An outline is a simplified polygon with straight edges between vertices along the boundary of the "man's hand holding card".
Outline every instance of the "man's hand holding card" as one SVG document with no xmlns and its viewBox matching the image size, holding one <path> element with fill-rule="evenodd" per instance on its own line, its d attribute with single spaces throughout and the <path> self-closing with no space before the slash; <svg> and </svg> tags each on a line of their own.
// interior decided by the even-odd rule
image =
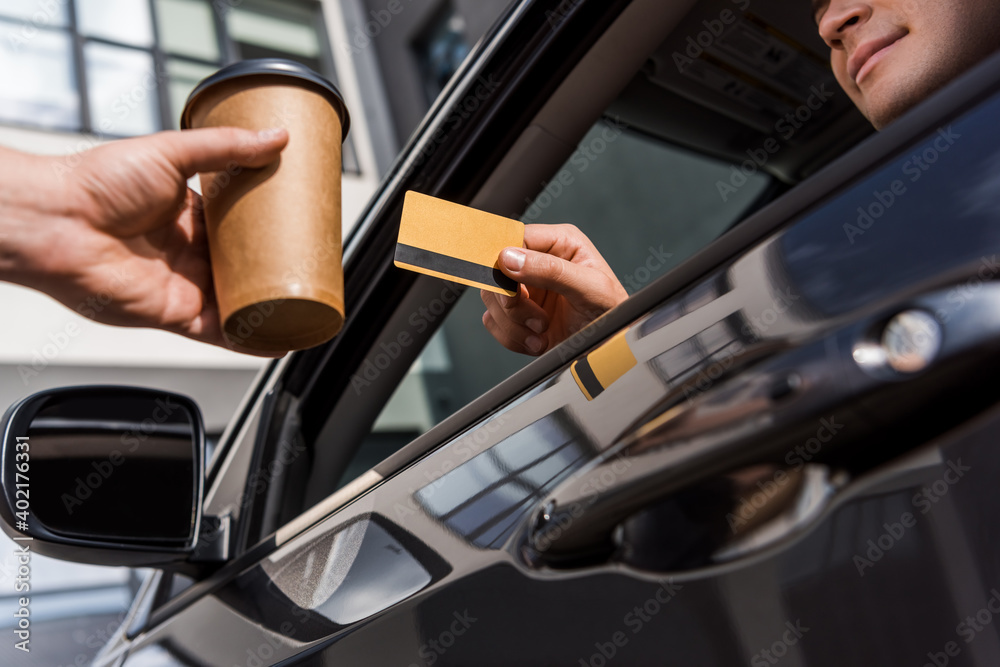
<svg viewBox="0 0 1000 667">
<path fill-rule="evenodd" d="M 523 224 L 519 222 L 409 191 L 406 197 L 395 258 L 397 267 L 480 288 L 487 311 L 483 317 L 483 324 L 501 344 L 515 352 L 540 356 L 625 299 L 628 295 L 604 259 L 586 236 L 573 225 Z"/>
<path fill-rule="evenodd" d="M 523 223 L 462 206 L 410 191 L 406 196 L 394 262 L 397 267 L 510 296 L 517 295 L 519 285 L 500 270 L 498 260 L 501 251 L 508 247 L 523 247 L 524 227 Z"/>
</svg>

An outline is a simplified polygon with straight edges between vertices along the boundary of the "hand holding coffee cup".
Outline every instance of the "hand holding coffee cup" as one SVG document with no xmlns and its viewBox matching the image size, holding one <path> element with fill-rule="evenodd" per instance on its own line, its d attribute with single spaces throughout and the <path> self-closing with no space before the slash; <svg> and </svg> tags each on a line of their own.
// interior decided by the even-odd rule
<svg viewBox="0 0 1000 667">
<path fill-rule="evenodd" d="M 182 119 L 182 129 L 233 126 L 261 131 L 276 127 L 288 129 L 290 140 L 277 161 L 259 169 L 234 168 L 200 175 L 213 277 L 223 329 L 230 342 L 262 352 L 282 352 L 308 348 L 328 341 L 340 331 L 345 318 L 341 228 L 341 156 L 350 121 L 343 99 L 335 86 L 307 68 L 292 61 L 265 59 L 244 61 L 230 66 L 203 81 L 190 95 Z"/>
</svg>

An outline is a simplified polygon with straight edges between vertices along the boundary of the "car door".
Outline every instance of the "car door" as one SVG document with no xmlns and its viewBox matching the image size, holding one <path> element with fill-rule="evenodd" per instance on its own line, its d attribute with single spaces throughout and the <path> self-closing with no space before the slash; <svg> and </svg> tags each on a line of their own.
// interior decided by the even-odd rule
<svg viewBox="0 0 1000 667">
<path fill-rule="evenodd" d="M 181 591 L 142 598 L 119 642 L 105 653 L 106 664 L 388 664 L 791 664 L 991 664 L 999 648 L 989 626 L 998 564 L 985 526 L 995 525 L 1000 504 L 989 490 L 998 464 L 990 435 L 995 425 L 996 297 L 992 288 L 996 183 L 998 63 L 994 61 L 704 249 L 571 339 L 360 474 L 346 472 L 365 448 L 388 453 L 397 446 L 370 438 L 371 426 L 459 297 L 453 287 L 427 279 L 395 276 L 388 266 L 402 192 L 413 187 L 460 199 L 503 167 L 475 153 L 514 126 L 509 115 L 543 71 L 561 81 L 560 48 L 612 23 L 623 8 L 580 3 L 553 32 L 545 3 L 524 3 L 513 10 L 496 34 L 498 51 L 543 42 L 529 68 L 508 70 L 509 97 L 463 123 L 454 115 L 486 81 L 487 47 L 453 87 L 401 162 L 402 167 L 368 212 L 363 234 L 349 247 L 348 282 L 359 315 L 335 344 L 272 366 L 230 435 L 212 475 L 206 513 L 218 517 L 223 569 Z M 317 485 L 318 472 L 339 474 Z"/>
</svg>

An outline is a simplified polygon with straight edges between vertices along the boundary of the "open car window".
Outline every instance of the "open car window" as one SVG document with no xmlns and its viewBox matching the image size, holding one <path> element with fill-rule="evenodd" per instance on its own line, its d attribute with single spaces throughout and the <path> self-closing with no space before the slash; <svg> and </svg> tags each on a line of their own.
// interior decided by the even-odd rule
<svg viewBox="0 0 1000 667">
<path fill-rule="evenodd" d="M 631 295 L 706 246 L 747 215 L 768 191 L 773 178 L 761 173 L 751 174 L 736 192 L 721 192 L 714 184 L 729 181 L 732 165 L 672 145 L 634 130 L 614 118 L 605 118 L 595 124 L 574 153 L 527 206 L 521 220 L 528 224 L 573 223 L 590 237 Z M 416 334 L 441 325 L 403 379 L 340 476 L 339 489 L 530 362 L 533 358 L 507 351 L 488 334 L 481 321 L 484 308 L 478 290 L 469 289 L 462 295 L 442 280 L 442 302 L 414 312 L 406 321 Z M 391 348 L 368 360 L 373 368 L 361 369 L 375 375 L 392 360 Z M 445 317 L 445 302 L 458 298 L 456 305 Z M 317 447 L 340 446 L 344 443 L 319 443 Z M 323 429 L 332 436 L 336 428 Z"/>
<path fill-rule="evenodd" d="M 480 114 L 464 111 L 485 79 L 477 74 L 446 95 L 400 165 L 414 165 L 415 171 L 401 171 L 377 201 L 359 239 L 368 255 L 351 265 L 354 318 L 329 349 L 298 357 L 290 388 L 276 401 L 279 410 L 257 469 L 270 464 L 284 443 L 301 454 L 277 476 L 264 471 L 267 499 L 255 504 L 246 539 L 263 536 L 322 503 L 315 513 L 328 512 L 403 467 L 497 407 L 482 405 L 450 422 L 447 418 L 499 386 L 533 359 L 504 350 L 481 325 L 484 308 L 479 293 L 427 276 L 415 277 L 385 263 L 390 259 L 404 191 L 413 189 L 535 224 L 573 223 L 592 239 L 629 294 L 635 294 L 719 239 L 727 230 L 867 136 L 871 129 L 842 94 L 817 109 L 808 102 L 830 75 L 814 25 L 788 20 L 786 6 L 772 0 L 734 27 L 732 37 L 771 35 L 759 43 L 782 54 L 782 69 L 799 77 L 750 84 L 732 69 L 753 70 L 756 53 L 745 53 L 728 65 L 729 79 L 708 78 L 698 83 L 676 68 L 673 54 L 713 11 L 712 3 L 689 1 L 667 12 L 662 5 L 633 5 L 590 48 L 588 54 L 548 97 L 540 100 L 538 82 L 559 70 L 552 65 L 567 58 L 566 48 L 552 50 L 553 61 L 532 76 L 508 82 L 519 96 L 476 97 L 472 106 L 490 109 Z M 762 90 L 785 86 L 781 105 L 760 107 Z M 511 399 L 522 389 L 509 382 L 501 393 Z M 798 123 L 795 132 L 782 131 L 791 117 Z M 337 494 L 366 471 L 372 474 Z M 602 95 L 579 95 L 591 86 Z"/>
</svg>

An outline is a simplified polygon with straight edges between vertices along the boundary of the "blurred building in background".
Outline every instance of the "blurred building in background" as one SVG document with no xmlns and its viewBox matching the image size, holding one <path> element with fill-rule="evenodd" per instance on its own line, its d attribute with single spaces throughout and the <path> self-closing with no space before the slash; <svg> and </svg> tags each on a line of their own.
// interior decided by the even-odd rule
<svg viewBox="0 0 1000 667">
<path fill-rule="evenodd" d="M 352 55 L 359 71 L 375 75 L 363 78 L 363 94 L 371 103 L 371 111 L 378 114 L 376 149 L 394 156 L 417 127 L 427 111 L 474 45 L 488 30 L 510 4 L 512 0 L 343 0 L 341 4 L 349 27 L 348 41 L 338 46 L 340 53 Z"/>
<path fill-rule="evenodd" d="M 461 61 L 509 3 L 501 0 L 0 0 L 0 145 L 40 154 L 71 155 L 107 141 L 176 128 L 185 100 L 197 82 L 230 62 L 251 58 L 276 57 L 295 59 L 322 73 L 341 88 L 352 115 L 352 131 L 344 150 L 343 217 L 345 234 L 351 229 L 386 170 Z M 192 396 L 202 408 L 210 437 L 218 437 L 264 362 L 165 333 L 98 325 L 37 292 L 0 282 L 0 304 L 8 324 L 0 330 L 0 411 L 26 395 L 51 387 L 85 384 L 127 384 L 168 389 Z M 139 581 L 129 570 L 68 564 L 35 556 L 33 561 L 32 618 L 37 637 L 45 637 L 46 649 L 37 664 L 84 664 L 115 629 Z M 10 628 L 16 568 L 12 545 L 0 536 L 0 618 L 0 628 Z M 434 423 L 415 406 L 426 405 L 420 382 L 410 382 L 397 400 L 398 429 L 419 429 Z M 9 664 L 6 643 L 0 651 L 0 663 Z"/>
</svg>

